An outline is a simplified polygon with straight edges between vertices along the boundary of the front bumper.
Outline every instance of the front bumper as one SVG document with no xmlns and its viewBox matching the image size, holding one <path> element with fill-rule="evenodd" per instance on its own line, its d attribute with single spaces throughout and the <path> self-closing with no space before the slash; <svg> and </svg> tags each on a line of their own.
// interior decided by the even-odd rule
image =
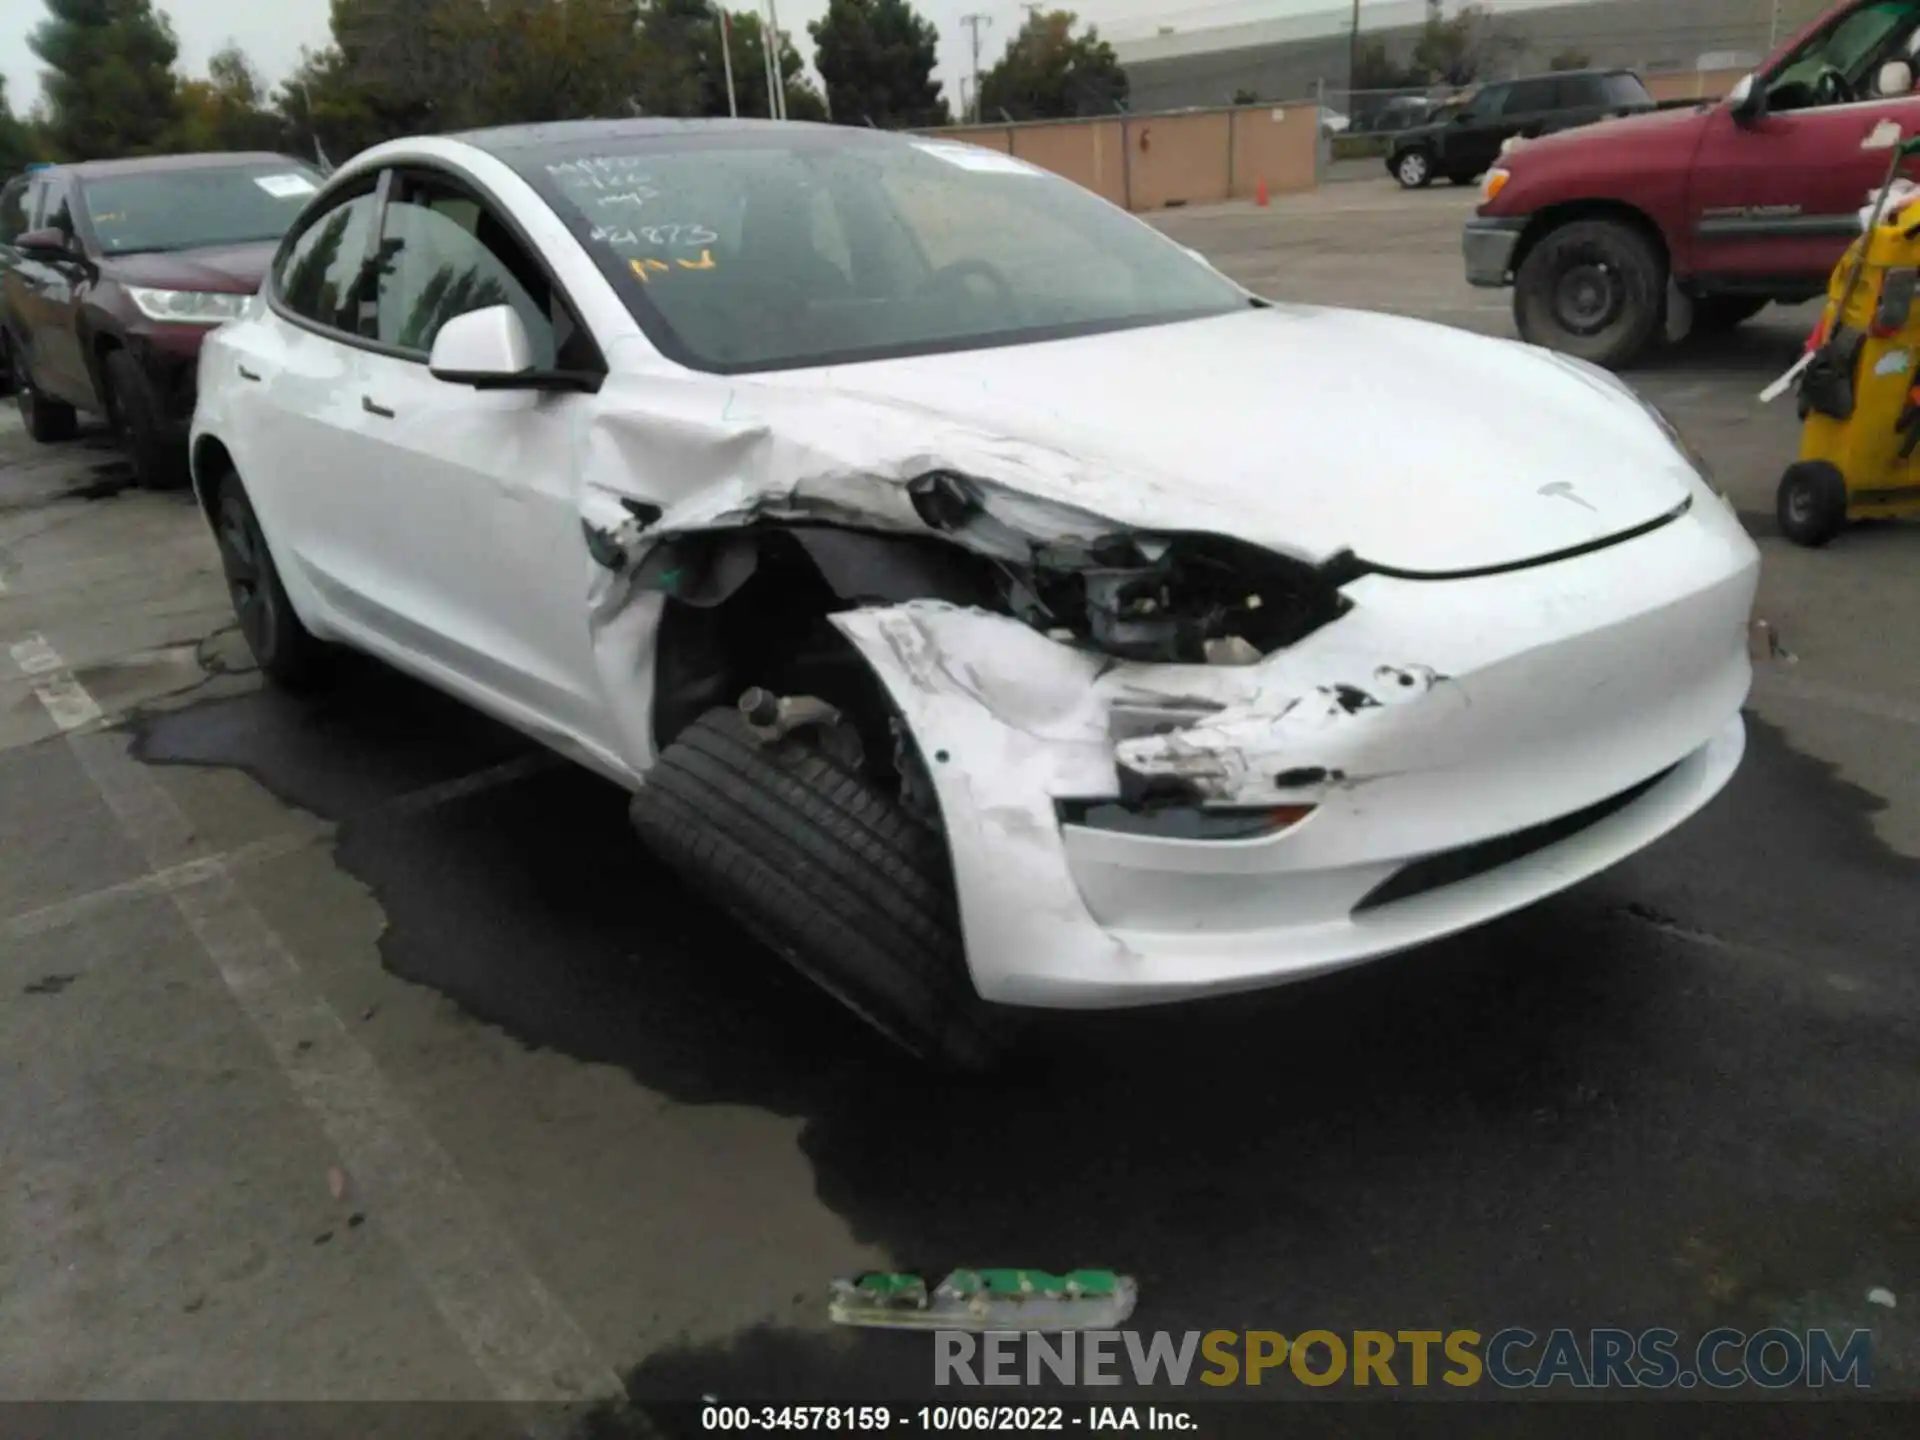
<svg viewBox="0 0 1920 1440">
<path fill-rule="evenodd" d="M 1500 289 L 1512 282 L 1513 257 L 1525 228 L 1524 218 L 1498 218 L 1474 217 L 1467 222 L 1463 232 L 1463 249 L 1467 281 L 1476 287 Z"/>
<path fill-rule="evenodd" d="M 945 819 L 974 984 L 987 1000 L 1071 1009 L 1128 1006 L 1254 989 L 1308 977 L 1443 937 L 1556 893 L 1638 851 L 1708 802 L 1735 772 L 1745 744 L 1740 711 L 1751 681 L 1747 633 L 1759 556 L 1724 504 L 1701 487 L 1689 514 L 1637 539 L 1555 564 L 1456 582 L 1368 576 L 1345 587 L 1356 608 L 1315 635 L 1251 668 L 1117 664 L 1058 645 L 1005 617 L 923 602 L 835 617 L 887 686 L 926 755 Z M 1054 802 L 1117 793 L 1119 755 L 1138 770 L 1141 743 L 1110 738 L 1117 712 L 1199 702 L 1226 704 L 1241 721 L 1179 730 L 1183 746 L 1245 769 L 1227 803 L 1274 804 L 1275 776 L 1325 772 L 1291 798 L 1317 807 L 1294 828 L 1253 840 L 1195 840 L 1114 832 L 1060 821 Z M 1338 688 L 1367 690 L 1379 702 L 1362 708 L 1323 703 Z M 1203 737 L 1232 730 L 1234 747 Z"/>
</svg>

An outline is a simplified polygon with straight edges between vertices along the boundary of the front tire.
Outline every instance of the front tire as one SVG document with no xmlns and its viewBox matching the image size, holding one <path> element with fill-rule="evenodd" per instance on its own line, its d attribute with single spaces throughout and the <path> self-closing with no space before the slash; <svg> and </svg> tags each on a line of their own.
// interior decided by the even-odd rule
<svg viewBox="0 0 1920 1440">
<path fill-rule="evenodd" d="M 311 689 L 325 676 L 327 647 L 307 630 L 292 607 L 252 505 L 238 477 L 230 472 L 220 479 L 212 503 L 216 542 L 240 630 L 262 674 L 278 685 L 297 692 Z"/>
<path fill-rule="evenodd" d="M 137 485 L 146 490 L 176 489 L 188 479 L 185 443 L 166 436 L 160 414 L 160 404 L 144 371 L 129 352 L 114 348 L 103 358 L 109 419 L 131 461 Z"/>
<path fill-rule="evenodd" d="M 1776 516 L 1781 532 L 1793 543 L 1809 548 L 1819 548 L 1830 542 L 1844 528 L 1847 519 L 1848 499 L 1844 477 L 1838 468 L 1827 462 L 1798 462 L 1788 468 L 1777 491 Z"/>
<path fill-rule="evenodd" d="M 1665 310 L 1666 262 L 1654 243 L 1638 228 L 1616 220 L 1570 222 L 1543 237 L 1524 258 L 1516 279 L 1515 321 L 1523 339 L 1610 369 L 1626 368 L 1649 350 L 1660 330 Z"/>
<path fill-rule="evenodd" d="M 1403 189 L 1413 190 L 1426 188 L 1434 182 L 1434 168 L 1432 160 L 1426 150 L 1415 148 L 1405 152 L 1394 161 L 1394 176 Z"/>
<path fill-rule="evenodd" d="M 974 992 L 966 965 L 945 845 L 937 830 L 911 815 L 891 794 L 799 734 L 762 744 L 736 710 L 719 708 L 701 715 L 662 752 L 631 804 L 631 820 L 642 838 L 675 872 L 730 911 L 742 926 L 903 1049 L 943 1067 L 977 1071 L 992 1067 L 1003 1049 L 1002 1021 Z"/>
<path fill-rule="evenodd" d="M 34 384 L 25 357 L 8 342 L 8 370 L 13 380 L 18 408 L 29 436 L 38 443 L 59 443 L 73 439 L 78 433 L 77 413 L 72 406 L 43 395 Z"/>
</svg>

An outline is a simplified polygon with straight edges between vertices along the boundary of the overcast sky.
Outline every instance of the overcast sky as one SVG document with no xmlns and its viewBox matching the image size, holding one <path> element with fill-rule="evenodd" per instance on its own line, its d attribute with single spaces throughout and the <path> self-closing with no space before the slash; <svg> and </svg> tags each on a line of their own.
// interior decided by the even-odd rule
<svg viewBox="0 0 1920 1440">
<path fill-rule="evenodd" d="M 328 0 L 156 0 L 156 6 L 170 15 L 181 45 L 180 66 L 189 74 L 203 74 L 208 57 L 230 40 L 238 42 L 271 85 L 283 79 L 297 62 L 302 44 L 317 48 L 329 43 Z M 1298 13 L 1339 9 L 1345 0 L 1114 0 L 1065 0 L 1066 6 L 1113 38 L 1151 34 L 1161 23 L 1192 29 Z M 981 26 L 981 68 L 998 56 L 1023 16 L 1014 0 L 917 0 L 919 10 L 940 29 L 940 71 L 949 102 L 958 106 L 958 81 L 971 65 L 968 32 L 959 22 L 961 15 L 975 11 L 989 16 L 992 24 Z M 45 14 L 41 0 L 0 0 L 7 18 L 0 22 L 0 71 L 6 74 L 8 96 L 16 111 L 24 112 L 39 92 L 38 62 L 27 46 L 27 36 Z M 792 35 L 799 53 L 811 60 L 812 42 L 804 27 L 823 13 L 826 0 L 776 0 L 781 27 Z M 766 0 L 737 0 L 730 9 L 762 8 Z"/>
</svg>

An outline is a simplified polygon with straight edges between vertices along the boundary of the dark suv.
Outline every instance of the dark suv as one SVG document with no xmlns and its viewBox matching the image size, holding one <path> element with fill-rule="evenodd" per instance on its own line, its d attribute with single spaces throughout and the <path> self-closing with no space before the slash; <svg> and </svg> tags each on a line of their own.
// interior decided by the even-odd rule
<svg viewBox="0 0 1920 1440">
<path fill-rule="evenodd" d="M 1387 161 L 1388 169 L 1406 189 L 1424 188 L 1442 175 L 1458 185 L 1469 184 L 1493 167 L 1507 141 L 1516 137 L 1529 139 L 1615 117 L 1655 110 L 1658 106 L 1638 76 L 1629 70 L 1564 72 L 1486 84 L 1470 100 L 1446 110 L 1431 123 L 1396 133 Z"/>
<path fill-rule="evenodd" d="M 105 415 L 123 440 L 141 485 L 158 488 L 185 480 L 185 440 L 193 412 L 198 352 L 208 329 L 240 313 L 258 286 L 279 240 L 322 178 L 302 161 L 265 153 L 172 156 L 40 167 L 0 186 L 0 373 L 10 373 L 29 433 L 39 441 L 70 438 L 81 410 Z"/>
</svg>

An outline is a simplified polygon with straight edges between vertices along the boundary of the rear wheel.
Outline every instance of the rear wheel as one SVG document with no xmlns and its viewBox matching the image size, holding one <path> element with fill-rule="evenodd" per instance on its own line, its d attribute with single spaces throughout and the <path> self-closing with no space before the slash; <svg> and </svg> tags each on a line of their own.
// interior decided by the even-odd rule
<svg viewBox="0 0 1920 1440">
<path fill-rule="evenodd" d="M 737 710 L 716 708 L 697 718 L 663 751 L 632 802 L 631 818 L 642 839 L 679 874 L 730 912 L 748 931 L 898 1045 L 925 1060 L 954 1069 L 983 1070 L 995 1063 L 1004 1048 L 1006 1021 L 975 994 L 968 974 L 945 844 L 937 828 L 911 814 L 892 794 L 800 732 L 769 742 L 760 741 Z"/>
<path fill-rule="evenodd" d="M 238 477 L 230 472 L 220 479 L 212 502 L 216 542 L 240 631 L 262 673 L 279 685 L 292 690 L 310 689 L 325 676 L 326 646 L 307 631 L 291 605 L 251 503 Z"/>
<path fill-rule="evenodd" d="M 1593 220 L 1568 223 L 1543 237 L 1526 256 L 1516 277 L 1515 320 L 1523 339 L 1610 368 L 1623 368 L 1639 358 L 1652 346 L 1661 326 L 1665 308 L 1666 262 L 1653 241 L 1637 227 L 1619 221 Z"/>
<path fill-rule="evenodd" d="M 1432 159 L 1425 150 L 1416 148 L 1407 150 L 1394 161 L 1394 175 L 1403 188 L 1410 189 L 1424 188 L 1432 184 L 1434 173 Z"/>
<path fill-rule="evenodd" d="M 131 461 L 137 483 L 144 489 L 172 489 L 184 484 L 188 477 L 185 443 L 166 434 L 161 418 L 160 403 L 148 378 L 134 357 L 123 349 L 113 349 L 104 358 L 109 419 Z"/>
<path fill-rule="evenodd" d="M 72 439 L 78 432 L 77 415 L 72 406 L 43 395 L 36 387 L 25 359 L 8 341 L 8 370 L 13 379 L 17 405 L 27 432 L 38 443 L 56 443 Z"/>
<path fill-rule="evenodd" d="M 1725 333 L 1757 315 L 1770 303 L 1767 298 L 1731 295 L 1714 295 L 1697 298 L 1694 303 L 1693 327 L 1696 333 L 1709 334 Z"/>
<path fill-rule="evenodd" d="M 1838 468 L 1828 462 L 1798 462 L 1787 470 L 1780 484 L 1776 499 L 1776 517 L 1782 533 L 1793 543 L 1810 548 L 1823 547 L 1845 527 L 1847 516 L 1848 500 L 1844 477 Z"/>
</svg>

